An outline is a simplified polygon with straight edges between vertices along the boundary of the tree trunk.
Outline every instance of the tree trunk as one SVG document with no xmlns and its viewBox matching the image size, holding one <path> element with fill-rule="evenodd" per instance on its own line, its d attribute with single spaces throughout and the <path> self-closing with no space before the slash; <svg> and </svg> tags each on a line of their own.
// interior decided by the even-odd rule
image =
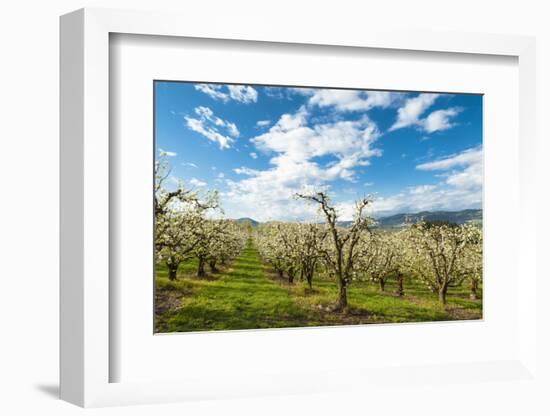
<svg viewBox="0 0 550 416">
<path fill-rule="evenodd" d="M 384 292 L 385 290 L 385 279 L 381 278 L 380 280 L 379 278 L 379 287 L 381 292 Z"/>
<path fill-rule="evenodd" d="M 445 305 L 446 303 L 447 288 L 448 287 L 444 286 L 439 290 L 439 300 L 441 304 Z"/>
<path fill-rule="evenodd" d="M 211 270 L 212 273 L 217 273 L 219 271 L 216 266 L 216 260 L 212 260 L 210 261 L 209 262 L 209 266 Z"/>
<path fill-rule="evenodd" d="M 178 265 L 180 264 L 174 264 L 172 263 L 168 265 L 169 275 L 169 280 L 173 281 L 177 279 L 177 275 Z"/>
<path fill-rule="evenodd" d="M 289 284 L 293 284 L 295 275 L 294 268 L 292 267 L 290 267 L 287 272 L 288 278 L 288 282 Z"/>
<path fill-rule="evenodd" d="M 206 276 L 205 267 L 205 262 L 204 258 L 199 258 L 197 276 L 200 277 L 204 277 Z"/>
<path fill-rule="evenodd" d="M 478 298 L 478 294 L 477 292 L 478 288 L 478 284 L 477 280 L 471 279 L 470 291 L 471 289 L 470 296 L 469 296 L 471 300 L 477 300 Z"/>
<path fill-rule="evenodd" d="M 404 281 L 404 277 L 402 273 L 398 273 L 397 278 L 397 282 L 398 286 L 396 292 L 397 295 L 401 297 L 404 296 L 404 289 L 403 285 Z"/>
<path fill-rule="evenodd" d="M 311 288 L 312 290 L 312 282 L 313 274 L 308 273 L 306 275 L 306 279 L 310 290 Z"/>
<path fill-rule="evenodd" d="M 338 302 L 335 308 L 335 311 L 340 311 L 338 312 L 344 311 L 346 310 L 348 305 L 347 298 L 347 286 L 345 282 L 340 281 L 339 284 L 339 289 Z"/>
<path fill-rule="evenodd" d="M 279 278 L 283 279 L 282 278 L 284 277 L 283 270 L 281 269 L 277 269 L 277 271 Z"/>
</svg>

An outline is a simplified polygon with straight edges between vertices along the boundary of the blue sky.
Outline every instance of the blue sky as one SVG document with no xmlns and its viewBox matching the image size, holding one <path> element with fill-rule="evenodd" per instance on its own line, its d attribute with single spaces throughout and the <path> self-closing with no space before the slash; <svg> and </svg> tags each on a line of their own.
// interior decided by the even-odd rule
<svg viewBox="0 0 550 416">
<path fill-rule="evenodd" d="M 275 220 L 313 220 L 317 214 L 315 207 L 291 197 L 295 192 L 324 189 L 329 193 L 342 219 L 350 219 L 353 213 L 353 201 L 370 193 L 375 198 L 370 211 L 376 217 L 407 212 L 411 213 L 426 210 L 456 210 L 468 208 L 481 208 L 482 188 L 482 96 L 476 95 L 305 88 L 271 87 L 247 85 L 206 84 L 156 81 L 155 86 L 155 139 L 157 158 L 162 154 L 171 166 L 171 181 L 174 185 L 179 180 L 200 192 L 209 189 L 218 189 L 225 214 L 228 218 L 250 217 L 260 221 Z"/>
</svg>

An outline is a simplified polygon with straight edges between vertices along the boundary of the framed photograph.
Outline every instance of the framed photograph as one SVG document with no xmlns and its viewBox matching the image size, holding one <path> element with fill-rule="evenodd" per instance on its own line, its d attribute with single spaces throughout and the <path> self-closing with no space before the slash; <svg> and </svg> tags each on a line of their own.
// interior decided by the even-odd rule
<svg viewBox="0 0 550 416">
<path fill-rule="evenodd" d="M 483 190 L 482 95 L 208 83 L 155 80 L 154 84 L 155 170 L 155 333 L 393 323 L 482 319 L 482 196 Z"/>
<path fill-rule="evenodd" d="M 251 27 L 246 37 L 232 34 L 231 25 L 209 27 L 184 17 L 165 14 L 86 9 L 61 17 L 61 397 L 82 407 L 270 395 L 384 390 L 388 384 L 402 390 L 460 381 L 464 391 L 482 386 L 488 397 L 498 396 L 498 382 L 537 386 L 534 233 L 532 178 L 534 174 L 534 41 L 530 38 L 468 34 L 386 33 L 373 30 L 359 34 L 344 31 L 327 39 L 319 25 L 306 33 L 266 26 L 261 30 Z M 516 218 L 520 226 L 510 227 L 510 218 Z"/>
</svg>

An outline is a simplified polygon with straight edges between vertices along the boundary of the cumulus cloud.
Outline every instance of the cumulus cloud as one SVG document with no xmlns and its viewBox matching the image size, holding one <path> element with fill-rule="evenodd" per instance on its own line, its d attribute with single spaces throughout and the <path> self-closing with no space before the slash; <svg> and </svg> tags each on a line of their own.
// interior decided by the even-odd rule
<svg viewBox="0 0 550 416">
<path fill-rule="evenodd" d="M 427 133 L 431 133 L 448 129 L 455 125 L 450 121 L 462 111 L 461 107 L 456 107 L 434 111 L 424 117 L 421 116 L 433 105 L 440 94 L 424 93 L 406 100 L 403 106 L 398 109 L 397 118 L 394 124 L 390 127 L 390 131 L 408 127 L 414 127 Z"/>
<path fill-rule="evenodd" d="M 212 98 L 221 100 L 225 102 L 229 100 L 229 95 L 222 91 L 223 86 L 214 84 L 196 84 L 195 89 L 206 94 Z"/>
<path fill-rule="evenodd" d="M 397 116 L 390 130 L 411 127 L 428 134 L 452 128 L 455 124 L 455 118 L 463 109 L 456 107 L 435 110 L 431 109 L 440 94 L 422 94 L 416 95 L 384 92 L 296 88 L 285 90 L 285 97 L 301 98 L 304 104 L 296 110 L 282 115 L 277 119 L 252 121 L 252 127 L 257 127 L 256 136 L 249 139 L 250 149 L 240 148 L 253 159 L 257 159 L 260 151 L 269 164 L 258 170 L 242 165 L 215 177 L 215 181 L 224 185 L 221 194 L 227 216 L 235 218 L 249 216 L 261 221 L 275 220 L 312 220 L 317 217 L 317 206 L 293 198 L 294 194 L 305 189 L 324 189 L 345 199 L 353 196 L 343 194 L 341 189 L 372 186 L 372 182 L 366 182 L 361 168 L 369 165 L 372 159 L 381 155 L 381 150 L 374 146 L 381 134 L 377 126 L 366 114 L 372 108 L 397 108 Z M 395 194 L 376 197 L 370 211 L 378 216 L 404 212 L 417 212 L 425 210 L 455 210 L 480 205 L 482 192 L 482 148 L 473 148 L 435 160 L 431 154 L 416 166 L 416 170 L 434 172 L 433 183 L 426 183 L 403 189 Z M 196 107 L 192 116 L 184 116 L 187 126 L 224 149 L 232 147 L 240 132 L 236 125 L 215 115 L 209 106 Z M 194 87 L 216 100 L 226 102 L 232 100 L 242 103 L 250 103 L 258 101 L 258 94 L 253 87 L 202 84 Z M 335 204 L 342 220 L 352 219 L 354 201 L 336 199 Z M 193 177 L 188 183 L 196 187 L 205 187 L 206 183 Z M 274 88 L 265 94 L 281 94 L 280 89 Z M 339 188 L 330 189 L 338 181 Z M 350 184 L 342 186 L 342 180 Z M 254 161 L 255 169 L 259 162 Z M 330 111 L 318 111 L 322 108 Z"/>
<path fill-rule="evenodd" d="M 409 193 L 413 195 L 420 195 L 428 193 L 436 189 L 436 185 L 422 185 L 418 186 L 409 188 Z"/>
<path fill-rule="evenodd" d="M 200 107 L 195 108 L 195 113 L 201 117 L 209 121 L 217 126 L 226 128 L 229 133 L 232 137 L 239 137 L 240 133 L 237 127 L 234 123 L 227 121 L 215 116 L 210 108 L 202 106 L 198 106 Z"/>
<path fill-rule="evenodd" d="M 211 98 L 225 102 L 232 100 L 246 104 L 256 102 L 258 97 L 258 93 L 253 87 L 245 85 L 229 85 L 207 84 L 196 84 L 195 89 L 210 96 Z"/>
<path fill-rule="evenodd" d="M 483 178 L 483 153 L 481 147 L 468 149 L 455 155 L 434 161 L 421 164 L 416 167 L 418 170 L 433 171 L 443 171 L 443 175 L 446 179 L 446 183 L 457 188 L 470 190 L 481 189 Z"/>
<path fill-rule="evenodd" d="M 471 148 L 457 154 L 433 161 L 420 164 L 416 166 L 416 169 L 421 170 L 446 170 L 457 167 L 481 164 L 483 155 L 480 146 L 475 148 Z"/>
<path fill-rule="evenodd" d="M 297 112 L 282 115 L 278 121 L 265 133 L 250 139 L 256 148 L 270 157 L 270 168 L 263 170 L 256 170 L 244 167 L 233 169 L 236 174 L 247 176 L 241 180 L 227 180 L 229 191 L 222 194 L 227 201 L 227 212 L 236 217 L 254 212 L 256 219 L 263 221 L 271 219 L 296 219 L 311 218 L 317 210 L 301 201 L 293 201 L 292 196 L 297 192 L 310 187 L 317 189 L 327 186 L 333 180 L 343 180 L 353 182 L 356 178 L 354 168 L 369 165 L 369 159 L 382 153 L 372 146 L 379 136 L 379 132 L 375 124 L 365 116 L 355 120 L 343 120 L 312 125 L 308 124 L 309 113 L 305 107 L 301 107 Z"/>
<path fill-rule="evenodd" d="M 260 150 L 267 154 L 276 154 L 271 161 L 272 165 L 285 160 L 296 162 L 307 161 L 313 158 L 331 155 L 337 159 L 328 170 L 349 177 L 349 169 L 359 165 L 365 166 L 368 162 L 368 158 L 379 155 L 380 151 L 372 148 L 372 144 L 379 137 L 379 132 L 375 124 L 368 117 L 363 117 L 357 120 L 345 120 L 328 123 L 316 124 L 310 127 L 307 123 L 308 111 L 302 106 L 295 114 L 283 114 L 278 122 L 267 132 L 252 139 L 251 142 Z"/>
<path fill-rule="evenodd" d="M 312 94 L 308 102 L 310 105 L 322 107 L 332 107 L 337 110 L 343 112 L 350 111 L 366 111 L 372 108 L 377 107 L 386 108 L 393 104 L 399 95 L 391 92 L 377 91 L 340 90 L 340 89 L 321 89 L 317 90 L 310 90 Z"/>
<path fill-rule="evenodd" d="M 419 124 L 420 117 L 429 107 L 433 105 L 435 101 L 439 96 L 439 94 L 424 93 L 405 101 L 404 105 L 398 109 L 396 121 L 389 130 L 393 130 Z"/>
<path fill-rule="evenodd" d="M 268 97 L 276 99 L 282 99 L 288 96 L 287 91 L 288 93 L 288 88 L 276 87 L 271 87 L 265 86 L 264 88 L 263 86 L 263 91 Z"/>
<path fill-rule="evenodd" d="M 392 196 L 376 198 L 372 205 L 372 214 L 378 217 L 400 213 L 415 213 L 425 211 L 448 210 L 458 210 L 481 206 L 481 193 L 477 193 L 468 192 L 462 189 L 442 186 L 437 186 L 423 189 L 418 187 L 405 190 Z"/>
<path fill-rule="evenodd" d="M 192 186 L 199 187 L 203 187 L 207 186 L 207 183 L 198 179 L 193 177 L 193 178 L 190 179 L 189 182 Z"/>
<path fill-rule="evenodd" d="M 377 197 L 372 205 L 372 212 L 379 216 L 401 213 L 411 213 L 423 211 L 444 210 L 457 210 L 481 206 L 482 201 L 483 163 L 483 153 L 481 147 L 477 147 L 464 150 L 457 154 L 447 156 L 447 157 L 417 165 L 415 169 L 425 171 L 439 171 L 442 181 L 434 184 L 425 184 L 407 188 L 396 194 L 385 197 Z"/>
<path fill-rule="evenodd" d="M 256 122 L 256 127 L 260 128 L 269 126 L 271 124 L 271 120 L 260 120 Z"/>
<path fill-rule="evenodd" d="M 455 125 L 450 120 L 458 115 L 461 110 L 462 109 L 458 107 L 448 109 L 438 110 L 431 113 L 423 120 L 421 124 L 423 128 L 426 132 L 431 133 L 438 131 L 447 130 Z"/>
<path fill-rule="evenodd" d="M 249 86 L 239 85 L 230 85 L 228 86 L 230 98 L 243 103 L 249 103 L 256 102 L 258 97 L 257 91 L 253 88 Z"/>
<path fill-rule="evenodd" d="M 240 175 L 255 176 L 260 174 L 262 172 L 261 171 L 253 169 L 246 167 L 241 167 L 233 169 L 234 172 Z"/>
<path fill-rule="evenodd" d="M 218 144 L 221 149 L 229 148 L 234 141 L 234 139 L 240 135 L 240 133 L 237 127 L 234 123 L 224 120 L 214 115 L 213 111 L 209 107 L 199 106 L 194 110 L 198 118 L 194 118 L 189 116 L 184 116 L 185 121 L 188 128 L 200 134 L 209 140 Z M 222 134 L 219 130 L 225 130 L 227 134 Z"/>
</svg>

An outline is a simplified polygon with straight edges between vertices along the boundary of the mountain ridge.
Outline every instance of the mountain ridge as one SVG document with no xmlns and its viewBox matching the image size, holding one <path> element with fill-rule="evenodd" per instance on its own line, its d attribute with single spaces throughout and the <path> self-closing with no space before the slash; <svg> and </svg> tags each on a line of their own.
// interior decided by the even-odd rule
<svg viewBox="0 0 550 416">
<path fill-rule="evenodd" d="M 379 218 L 377 220 L 379 228 L 398 228 L 410 223 L 415 223 L 422 220 L 427 221 L 444 221 L 461 225 L 467 223 L 482 223 L 483 217 L 482 209 L 464 209 L 466 210 L 452 211 L 423 211 L 416 213 L 401 213 Z"/>
<path fill-rule="evenodd" d="M 422 220 L 429 221 L 445 221 L 458 224 L 473 223 L 482 223 L 483 218 L 482 209 L 465 209 L 457 211 L 446 211 L 442 210 L 436 211 L 423 211 L 415 213 L 402 213 L 381 217 L 376 219 L 378 228 L 400 228 L 410 223 L 414 223 Z M 253 227 L 257 227 L 261 222 L 248 217 L 243 217 L 235 220 L 240 223 L 250 223 Z M 337 224 L 343 227 L 348 227 L 353 221 L 341 221 Z"/>
<path fill-rule="evenodd" d="M 252 225 L 252 227 L 257 227 L 260 223 L 260 222 L 248 217 L 243 217 L 235 220 L 237 222 L 242 224 L 244 223 L 248 223 Z"/>
</svg>

